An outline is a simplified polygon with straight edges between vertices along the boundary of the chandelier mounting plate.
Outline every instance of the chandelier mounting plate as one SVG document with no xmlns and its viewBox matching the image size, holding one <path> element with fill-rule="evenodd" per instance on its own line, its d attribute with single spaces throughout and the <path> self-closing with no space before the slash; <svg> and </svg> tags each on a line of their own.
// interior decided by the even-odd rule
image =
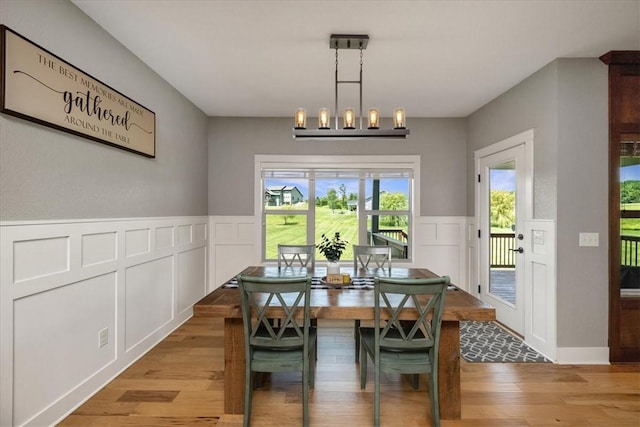
<svg viewBox="0 0 640 427">
<path fill-rule="evenodd" d="M 369 35 L 337 34 L 332 34 L 330 37 L 330 49 L 366 49 L 368 44 L 369 39 Z"/>
</svg>

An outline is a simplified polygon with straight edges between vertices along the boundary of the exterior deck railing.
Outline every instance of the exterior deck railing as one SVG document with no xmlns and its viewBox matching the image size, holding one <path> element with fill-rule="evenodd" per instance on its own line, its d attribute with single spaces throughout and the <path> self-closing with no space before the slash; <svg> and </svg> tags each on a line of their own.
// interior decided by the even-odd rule
<svg viewBox="0 0 640 427">
<path fill-rule="evenodd" d="M 383 245 L 392 247 L 392 258 L 397 259 L 408 259 L 408 235 L 401 229 L 381 229 L 374 233 L 369 230 L 370 240 L 375 245 Z"/>
<path fill-rule="evenodd" d="M 512 250 L 515 249 L 515 233 L 491 233 L 490 237 L 491 253 L 490 266 L 497 268 L 515 268 L 515 252 Z M 628 266 L 640 266 L 640 236 L 621 235 L 621 241 L 622 245 L 621 252 L 621 265 Z"/>
<path fill-rule="evenodd" d="M 640 253 L 639 248 L 640 236 L 621 235 L 621 242 L 622 246 L 621 251 L 621 265 L 628 266 L 639 266 L 639 255 Z"/>
<path fill-rule="evenodd" d="M 490 262 L 490 268 L 515 268 L 515 255 L 517 253 L 512 250 L 516 248 L 515 239 L 515 233 L 491 233 L 490 238 L 491 255 Z M 380 245 L 389 245 L 393 247 L 393 257 L 397 259 L 406 259 L 408 247 L 408 236 L 403 230 L 397 229 L 386 229 L 373 233 L 369 232 L 373 244 Z M 623 236 L 623 246 L 627 237 L 629 248 L 627 252 L 631 257 L 629 262 L 635 262 L 635 264 L 625 264 L 628 265 L 637 265 L 639 259 L 640 251 L 638 244 L 640 237 L 632 236 Z"/>
<path fill-rule="evenodd" d="M 515 233 L 490 233 L 490 268 L 515 268 L 515 255 L 517 253 L 512 250 L 515 249 Z"/>
</svg>

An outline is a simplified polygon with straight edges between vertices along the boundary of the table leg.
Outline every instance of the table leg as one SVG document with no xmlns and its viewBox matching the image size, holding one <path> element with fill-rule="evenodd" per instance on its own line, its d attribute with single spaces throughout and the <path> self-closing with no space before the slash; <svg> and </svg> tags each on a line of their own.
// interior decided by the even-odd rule
<svg viewBox="0 0 640 427">
<path fill-rule="evenodd" d="M 461 418 L 461 394 L 460 371 L 460 362 L 459 321 L 442 321 L 440 334 L 439 353 L 438 385 L 439 389 L 440 415 L 441 419 L 448 420 L 456 420 Z"/>
<path fill-rule="evenodd" d="M 244 343 L 243 318 L 225 318 L 224 327 L 224 341 L 225 345 L 224 354 L 225 359 L 224 376 L 224 414 L 243 414 L 244 404 L 245 376 L 245 354 Z"/>
</svg>

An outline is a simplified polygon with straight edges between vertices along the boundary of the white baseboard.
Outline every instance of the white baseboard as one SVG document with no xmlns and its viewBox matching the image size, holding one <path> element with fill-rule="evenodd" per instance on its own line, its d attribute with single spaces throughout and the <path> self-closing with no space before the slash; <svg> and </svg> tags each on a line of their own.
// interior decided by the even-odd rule
<svg viewBox="0 0 640 427">
<path fill-rule="evenodd" d="M 594 365 L 609 365 L 609 347 L 558 347 L 557 352 L 557 364 Z"/>
</svg>

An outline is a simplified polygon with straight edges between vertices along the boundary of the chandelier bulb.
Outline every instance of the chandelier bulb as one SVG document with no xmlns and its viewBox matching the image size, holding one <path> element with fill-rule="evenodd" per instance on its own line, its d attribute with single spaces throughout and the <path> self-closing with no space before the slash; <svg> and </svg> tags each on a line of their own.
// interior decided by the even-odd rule
<svg viewBox="0 0 640 427">
<path fill-rule="evenodd" d="M 306 113 L 305 109 L 301 108 L 300 108 L 296 111 L 295 115 L 294 126 L 295 129 L 306 129 Z"/>
<path fill-rule="evenodd" d="M 343 119 L 344 125 L 344 129 L 355 129 L 355 114 L 353 108 L 346 108 L 344 111 Z"/>
<path fill-rule="evenodd" d="M 318 116 L 319 126 L 318 124 L 319 129 L 330 129 L 329 122 L 330 124 L 330 113 L 328 108 L 321 108 Z"/>
<path fill-rule="evenodd" d="M 379 112 L 377 108 L 370 108 L 368 114 L 368 129 L 379 129 Z"/>
<path fill-rule="evenodd" d="M 406 121 L 405 112 L 403 108 L 396 108 L 393 113 L 394 127 L 396 129 L 406 129 Z"/>
</svg>

